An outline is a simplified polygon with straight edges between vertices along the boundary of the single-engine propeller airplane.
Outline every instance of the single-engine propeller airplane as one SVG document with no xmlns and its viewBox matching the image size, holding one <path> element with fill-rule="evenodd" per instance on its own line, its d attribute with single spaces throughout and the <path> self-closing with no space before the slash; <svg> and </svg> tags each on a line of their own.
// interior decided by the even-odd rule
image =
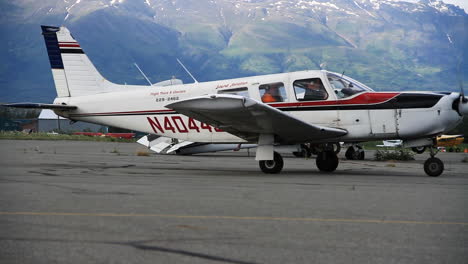
<svg viewBox="0 0 468 264">
<path fill-rule="evenodd" d="M 59 115 L 75 121 L 82 121 L 123 128 L 190 142 L 221 144 L 257 144 L 256 158 L 262 171 L 266 173 L 279 173 L 283 167 L 283 158 L 275 150 L 275 146 L 286 145 L 308 145 L 317 153 L 316 164 L 320 171 L 331 172 L 337 168 L 339 161 L 334 150 L 340 142 L 355 145 L 360 142 L 375 140 L 402 139 L 404 147 L 419 147 L 426 146 L 430 148 L 430 158 L 424 163 L 424 170 L 430 176 L 439 176 L 444 168 L 442 161 L 436 157 L 435 138 L 456 126 L 468 112 L 468 101 L 461 88 L 461 93 L 451 92 L 442 93 L 428 92 L 376 92 L 365 85 L 345 75 L 323 70 L 311 70 L 198 83 L 184 84 L 180 81 L 166 81 L 152 86 L 120 85 L 109 82 L 99 73 L 67 28 L 63 27 L 41 26 L 51 66 L 57 94 L 53 104 L 31 103 L 18 103 L 5 105 L 12 107 L 52 109 Z"/>
</svg>

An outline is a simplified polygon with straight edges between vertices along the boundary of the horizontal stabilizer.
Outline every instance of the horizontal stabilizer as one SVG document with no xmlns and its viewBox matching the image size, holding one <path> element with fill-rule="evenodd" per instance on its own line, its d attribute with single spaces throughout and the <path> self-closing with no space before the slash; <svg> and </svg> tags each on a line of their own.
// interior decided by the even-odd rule
<svg viewBox="0 0 468 264">
<path fill-rule="evenodd" d="M 33 103 L 13 103 L 9 104 L 3 104 L 2 106 L 8 107 L 21 108 L 39 109 L 43 109 L 62 110 L 73 110 L 77 109 L 77 106 L 65 105 L 53 104 Z"/>
</svg>

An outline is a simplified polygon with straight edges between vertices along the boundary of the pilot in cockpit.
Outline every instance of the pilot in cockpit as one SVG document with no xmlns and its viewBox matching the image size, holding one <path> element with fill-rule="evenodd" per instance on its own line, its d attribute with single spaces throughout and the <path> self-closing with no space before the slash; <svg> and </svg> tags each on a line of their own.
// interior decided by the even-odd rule
<svg viewBox="0 0 468 264">
<path fill-rule="evenodd" d="M 316 79 L 311 81 L 305 85 L 305 93 L 304 100 L 322 100 L 327 98 L 327 94 L 323 85 L 320 79 Z"/>
<path fill-rule="evenodd" d="M 262 102 L 266 103 L 277 102 L 282 102 L 283 100 L 282 95 L 281 97 L 278 85 L 274 84 L 271 84 L 265 91 L 265 92 L 262 97 Z"/>
</svg>

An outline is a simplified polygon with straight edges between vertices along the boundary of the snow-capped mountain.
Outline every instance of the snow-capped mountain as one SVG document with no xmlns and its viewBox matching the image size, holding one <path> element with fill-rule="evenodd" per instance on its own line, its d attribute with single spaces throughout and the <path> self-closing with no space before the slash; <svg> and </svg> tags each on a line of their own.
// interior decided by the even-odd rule
<svg viewBox="0 0 468 264">
<path fill-rule="evenodd" d="M 377 89 L 408 89 L 457 90 L 457 75 L 468 77 L 468 68 L 466 64 L 468 44 L 468 16 L 463 9 L 435 0 L 422 0 L 417 3 L 394 0 L 173 0 L 16 0 L 9 3 L 1 3 L 0 28 L 5 38 L 1 55 L 3 61 L 0 100 L 6 101 L 42 98 L 49 101 L 55 96 L 39 24 L 67 25 L 102 73 L 110 80 L 121 83 L 145 83 L 133 63 L 137 62 L 153 82 L 169 78 L 174 75 L 186 80 L 191 80 L 175 61 L 179 57 L 201 81 L 324 67 L 331 70 L 346 73 Z"/>
</svg>

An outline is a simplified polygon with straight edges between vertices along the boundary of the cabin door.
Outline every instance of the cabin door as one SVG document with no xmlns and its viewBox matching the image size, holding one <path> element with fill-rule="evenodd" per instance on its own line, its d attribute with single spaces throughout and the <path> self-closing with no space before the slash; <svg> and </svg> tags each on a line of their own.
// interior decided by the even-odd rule
<svg viewBox="0 0 468 264">
<path fill-rule="evenodd" d="M 370 109 L 369 112 L 371 128 L 371 136 L 381 138 L 379 137 L 385 138 L 397 136 L 397 109 L 382 109 L 376 110 Z"/>
</svg>

